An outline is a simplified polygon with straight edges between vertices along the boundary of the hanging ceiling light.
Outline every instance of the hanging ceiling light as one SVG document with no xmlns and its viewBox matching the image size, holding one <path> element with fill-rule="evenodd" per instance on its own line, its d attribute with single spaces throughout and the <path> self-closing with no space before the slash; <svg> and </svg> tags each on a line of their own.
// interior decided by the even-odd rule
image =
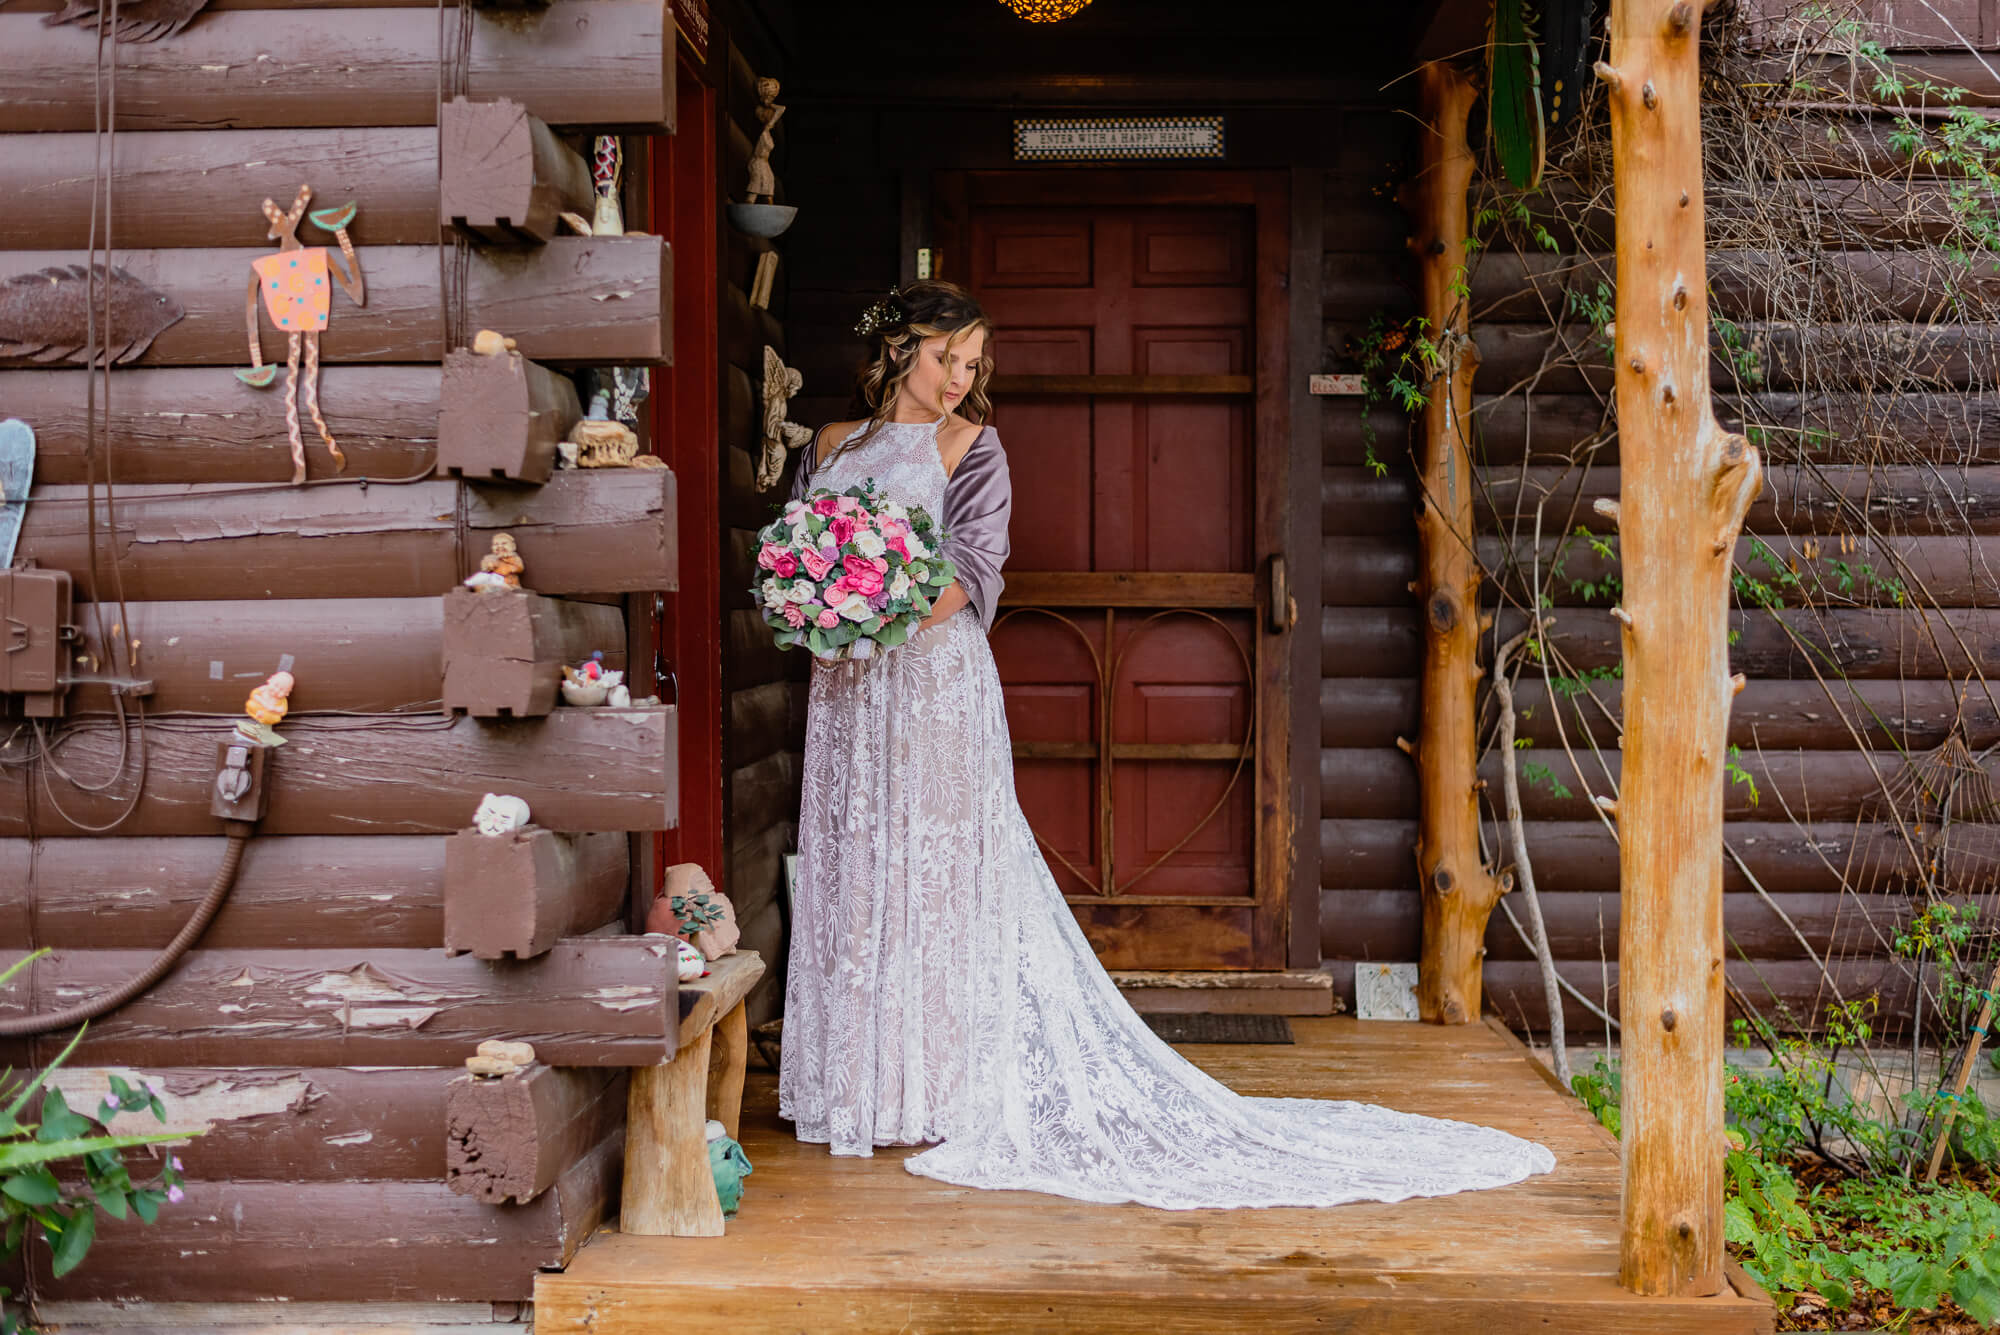
<svg viewBox="0 0 2000 1335">
<path fill-rule="evenodd" d="M 1086 7 L 1092 0 L 1001 0 L 1017 16 L 1029 22 L 1040 23 L 1054 23 L 1072 17 Z"/>
</svg>

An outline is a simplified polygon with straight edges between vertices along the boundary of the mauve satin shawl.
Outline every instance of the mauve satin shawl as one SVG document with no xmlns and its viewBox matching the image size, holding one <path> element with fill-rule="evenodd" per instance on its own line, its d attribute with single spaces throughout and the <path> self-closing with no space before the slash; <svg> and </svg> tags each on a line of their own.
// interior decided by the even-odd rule
<svg viewBox="0 0 2000 1335">
<path fill-rule="evenodd" d="M 986 630 L 991 631 L 1004 581 L 1000 572 L 1010 552 L 1009 528 L 1012 504 L 1011 480 L 1007 460 L 996 431 L 990 426 L 983 428 L 947 482 L 942 523 L 947 535 L 944 552 L 956 563 L 958 579 Z"/>
</svg>

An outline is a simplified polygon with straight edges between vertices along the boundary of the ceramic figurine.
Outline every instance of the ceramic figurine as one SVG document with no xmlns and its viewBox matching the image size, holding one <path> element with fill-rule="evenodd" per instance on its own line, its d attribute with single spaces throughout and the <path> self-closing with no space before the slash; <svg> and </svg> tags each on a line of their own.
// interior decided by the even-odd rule
<svg viewBox="0 0 2000 1335">
<path fill-rule="evenodd" d="M 518 587 L 518 583 L 510 585 L 506 577 L 492 572 L 480 571 L 468 576 L 463 582 L 464 586 L 481 593 L 496 592 L 505 592 Z"/>
<path fill-rule="evenodd" d="M 685 982 L 700 978 L 707 973 L 705 958 L 697 949 L 684 940 L 676 938 L 676 948 L 678 968 L 677 975 L 679 981 Z"/>
<path fill-rule="evenodd" d="M 524 570 L 524 563 L 519 556 L 516 541 L 509 532 L 497 532 L 491 537 L 489 554 L 481 559 L 480 572 L 500 576 L 507 588 L 517 589 L 521 588 L 520 576 Z"/>
<path fill-rule="evenodd" d="M 305 398 L 312 420 L 339 469 L 344 469 L 345 457 L 326 425 L 318 403 L 319 337 L 330 321 L 331 290 L 326 283 L 330 275 L 357 306 L 365 306 L 365 285 L 357 256 L 346 229 L 357 213 L 354 204 L 312 212 L 311 222 L 334 234 L 347 264 L 344 268 L 324 247 L 304 247 L 295 234 L 312 194 L 310 185 L 301 185 L 292 208 L 281 212 L 269 197 L 261 205 L 270 225 L 269 238 L 280 242 L 278 252 L 255 260 L 245 307 L 251 368 L 235 372 L 244 383 L 260 389 L 271 385 L 277 369 L 262 362 L 257 311 L 259 295 L 273 323 L 288 336 L 285 408 L 287 431 L 293 459 L 293 484 L 303 483 L 307 472 L 298 411 L 300 359 L 303 346 Z"/>
<path fill-rule="evenodd" d="M 781 87 L 778 80 L 766 77 L 757 79 L 756 90 L 759 101 L 755 114 L 761 128 L 750 159 L 745 203 L 774 203 L 775 181 L 769 161 L 774 145 L 772 131 L 787 109 L 775 103 Z"/>
<path fill-rule="evenodd" d="M 481 356 L 501 356 L 515 349 L 518 343 L 515 339 L 501 335 L 497 331 L 482 329 L 475 335 L 471 350 Z"/>
<path fill-rule="evenodd" d="M 622 671 L 606 669 L 602 664 L 602 651 L 597 651 L 586 661 L 574 668 L 564 666 L 561 691 L 566 702 L 572 705 L 590 707 L 604 704 L 613 688 L 622 685 L 624 675 Z"/>
<path fill-rule="evenodd" d="M 531 823 L 530 809 L 524 800 L 516 796 L 486 793 L 473 818 L 474 827 L 486 835 L 502 835 L 525 827 Z"/>
<path fill-rule="evenodd" d="M 637 453 L 639 441 L 636 433 L 622 423 L 610 418 L 583 418 L 570 429 L 567 441 L 575 447 L 575 466 L 589 468 L 629 466 Z"/>
<path fill-rule="evenodd" d="M 752 1166 L 739 1143 L 728 1136 L 722 1123 L 710 1118 L 706 1123 L 705 1131 L 710 1164 L 720 1206 L 725 1217 L 733 1217 L 739 1207 L 742 1194 L 742 1179 L 753 1171 Z"/>
<path fill-rule="evenodd" d="M 246 720 L 237 722 L 236 730 L 245 737 L 266 746 L 284 745 L 284 740 L 271 727 L 284 719 L 289 711 L 288 697 L 296 681 L 289 671 L 280 671 L 273 674 L 261 685 L 251 692 L 244 706 Z"/>
<path fill-rule="evenodd" d="M 630 707 L 632 702 L 628 688 L 622 683 L 611 687 L 607 695 L 606 703 L 607 707 L 621 709 Z"/>
</svg>

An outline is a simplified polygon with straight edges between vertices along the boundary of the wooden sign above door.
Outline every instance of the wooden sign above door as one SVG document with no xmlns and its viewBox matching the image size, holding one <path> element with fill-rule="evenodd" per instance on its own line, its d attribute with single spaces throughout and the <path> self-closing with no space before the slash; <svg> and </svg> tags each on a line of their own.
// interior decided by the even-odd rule
<svg viewBox="0 0 2000 1335">
<path fill-rule="evenodd" d="M 1218 115 L 1014 120 L 1014 158 L 1018 161 L 1169 159 L 1222 159 L 1225 155 L 1225 117 Z"/>
</svg>

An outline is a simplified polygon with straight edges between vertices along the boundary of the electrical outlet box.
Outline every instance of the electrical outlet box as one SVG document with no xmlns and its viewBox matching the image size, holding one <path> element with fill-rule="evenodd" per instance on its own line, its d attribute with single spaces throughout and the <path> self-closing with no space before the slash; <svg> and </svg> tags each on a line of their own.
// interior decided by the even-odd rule
<svg viewBox="0 0 2000 1335">
<path fill-rule="evenodd" d="M 73 587 L 70 572 L 26 567 L 0 571 L 0 712 L 33 718 L 59 717 L 65 710 L 68 687 L 66 658 L 77 638 L 73 620 Z"/>
<path fill-rule="evenodd" d="M 271 748 L 237 737 L 216 743 L 216 781 L 211 789 L 211 814 L 222 819 L 250 822 L 261 820 L 268 805 L 267 755 Z"/>
</svg>

